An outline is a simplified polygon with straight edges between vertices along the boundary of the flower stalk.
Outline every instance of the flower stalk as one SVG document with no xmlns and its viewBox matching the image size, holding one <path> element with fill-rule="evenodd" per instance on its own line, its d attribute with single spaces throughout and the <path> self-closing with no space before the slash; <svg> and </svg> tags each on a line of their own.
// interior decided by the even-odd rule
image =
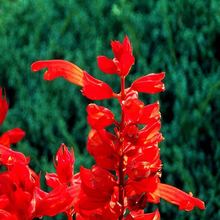
<svg viewBox="0 0 220 220">
<path fill-rule="evenodd" d="M 135 61 L 130 41 L 126 35 L 123 42 L 112 41 L 111 45 L 114 56 L 113 60 L 105 56 L 99 56 L 97 60 L 100 70 L 106 74 L 116 74 L 120 79 L 121 92 L 117 95 L 108 84 L 94 77 L 71 62 L 62 60 L 55 60 L 37 61 L 32 64 L 32 71 L 38 71 L 47 68 L 43 78 L 50 81 L 61 77 L 73 84 L 81 87 L 81 91 L 84 96 L 92 100 L 101 100 L 114 98 L 118 99 L 121 109 L 121 119 L 117 121 L 112 111 L 105 107 L 92 103 L 87 106 L 87 120 L 91 129 L 88 135 L 87 150 L 94 157 L 95 163 L 90 169 L 81 167 L 79 173 L 73 174 L 75 158 L 73 149 L 69 150 L 65 144 L 61 144 L 55 156 L 54 164 L 56 173 L 46 173 L 45 177 L 47 186 L 52 189 L 48 192 L 44 191 L 40 185 L 39 176 L 29 166 L 29 159 L 20 152 L 12 150 L 11 146 L 20 141 L 26 133 L 18 127 L 3 133 L 0 137 L 0 164 L 7 169 L 0 174 L 0 187 L 4 186 L 6 190 L 0 190 L 1 203 L 0 210 L 0 219 L 23 220 L 30 220 L 47 216 L 54 216 L 60 213 L 65 213 L 68 220 L 74 218 L 78 220 L 133 220 L 137 219 L 154 220 L 160 220 L 160 215 L 158 209 L 151 213 L 145 213 L 146 203 L 158 204 L 161 198 L 177 206 L 182 210 L 190 211 L 197 207 L 203 210 L 205 206 L 203 201 L 170 185 L 162 183 L 160 179 L 162 167 L 159 144 L 164 139 L 160 132 L 161 124 L 160 120 L 159 101 L 146 105 L 138 97 L 139 92 L 153 94 L 165 91 L 163 80 L 165 76 L 165 72 L 148 74 L 137 79 L 127 88 L 124 81 Z M 7 100 L 0 87 L 0 126 L 7 115 L 8 107 Z M 109 131 L 108 126 L 114 126 L 113 132 Z"/>
</svg>

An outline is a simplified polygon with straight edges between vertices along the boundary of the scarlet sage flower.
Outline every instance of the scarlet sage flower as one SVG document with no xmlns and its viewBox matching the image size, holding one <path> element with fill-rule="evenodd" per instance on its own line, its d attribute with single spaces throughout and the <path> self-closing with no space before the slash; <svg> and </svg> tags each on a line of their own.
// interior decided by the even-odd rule
<svg viewBox="0 0 220 220">
<path fill-rule="evenodd" d="M 126 76 L 129 72 L 131 68 L 131 67 L 134 63 L 135 60 L 133 55 L 132 53 L 132 49 L 129 38 L 127 37 L 126 36 L 121 44 L 119 41 L 112 41 L 111 44 L 113 52 L 115 57 L 112 60 L 108 58 L 105 56 L 98 56 L 97 59 L 98 65 L 101 71 L 108 74 L 115 74 L 115 73 L 122 77 Z"/>
<path fill-rule="evenodd" d="M 54 167 L 56 168 L 56 173 L 47 173 L 45 177 L 47 185 L 53 189 L 52 191 L 39 197 L 38 206 L 38 216 L 42 216 L 46 215 L 49 216 L 53 216 L 64 211 L 69 219 L 72 219 L 72 217 L 75 212 L 75 207 L 78 201 L 78 197 L 80 190 L 80 186 L 81 182 L 79 174 L 73 174 L 74 165 L 75 159 L 73 150 L 69 151 L 65 144 L 61 144 L 61 145 L 56 154 Z"/>
<path fill-rule="evenodd" d="M 178 206 L 180 210 L 190 211 L 197 207 L 200 209 L 204 210 L 205 208 L 204 202 L 197 198 L 193 197 L 192 193 L 190 193 L 188 194 L 172 186 L 165 184 L 160 183 L 159 182 L 158 187 L 154 193 L 153 194 L 158 197 L 163 199 L 173 204 Z"/>
<path fill-rule="evenodd" d="M 87 119 L 89 124 L 92 128 L 99 129 L 107 127 L 107 126 L 112 124 L 114 121 L 114 114 L 108 109 L 101 106 L 99 106 L 95 104 L 89 104 L 87 107 L 87 111 L 88 115 Z"/>
<path fill-rule="evenodd" d="M 132 83 L 131 88 L 131 89 L 135 90 L 139 92 L 142 92 L 152 94 L 160 92 L 165 90 L 165 86 L 164 85 L 161 81 L 165 77 L 165 73 L 164 72 L 156 74 L 154 73 L 152 73 L 147 75 L 139 78 Z"/>
<path fill-rule="evenodd" d="M 44 61 L 38 61 L 32 64 L 32 70 L 37 71 L 47 67 L 44 77 L 47 80 L 52 80 L 58 77 L 62 77 L 72 83 L 82 87 L 82 94 L 88 98 L 94 100 L 99 100 L 113 98 L 117 99 L 121 108 L 121 117 L 119 122 L 109 108 L 90 103 L 87 108 L 87 120 L 91 128 L 88 136 L 87 147 L 88 152 L 94 157 L 95 165 L 90 169 L 81 167 L 79 174 L 73 175 L 72 171 L 74 158 L 72 153 L 67 150 L 64 146 L 59 149 L 56 158 L 56 173 L 50 173 L 46 175 L 47 185 L 54 189 L 48 195 L 39 190 L 36 199 L 37 208 L 42 215 L 54 215 L 58 212 L 65 212 L 69 219 L 76 213 L 76 220 L 160 220 L 160 215 L 157 209 L 151 213 L 145 213 L 146 204 L 151 203 L 157 204 L 163 199 L 177 206 L 182 210 L 189 211 L 195 208 L 204 209 L 205 206 L 203 201 L 172 186 L 162 183 L 160 179 L 162 171 L 162 162 L 160 158 L 160 154 L 159 143 L 164 139 L 160 131 L 161 123 L 160 107 L 158 102 L 146 105 L 138 97 L 139 92 L 153 94 L 161 92 L 165 90 L 163 80 L 165 76 L 165 72 L 157 73 L 153 73 L 140 77 L 133 82 L 130 87 L 126 88 L 125 80 L 135 60 L 133 54 L 131 44 L 127 36 L 122 42 L 112 40 L 111 45 L 114 56 L 113 60 L 105 56 L 97 56 L 98 68 L 106 74 L 117 74 L 120 79 L 120 86 L 121 90 L 118 94 L 114 93 L 109 85 L 93 77 L 85 71 L 70 62 L 58 60 Z M 69 197 L 69 190 L 74 192 L 75 199 Z M 59 186 L 63 189 L 62 196 Z M 65 201 L 63 194 L 67 197 Z"/>
<path fill-rule="evenodd" d="M 113 92 L 109 85 L 104 82 L 93 77 L 85 71 L 84 71 L 74 64 L 70 62 L 62 60 L 47 60 L 43 61 L 37 61 L 33 63 L 31 67 L 34 72 L 38 71 L 45 68 L 49 69 L 44 73 L 44 79 L 47 80 L 53 80 L 59 77 L 62 77 L 68 81 L 72 83 L 82 87 L 82 91 L 83 95 L 90 99 L 95 100 L 99 100 L 111 98 L 113 96 Z"/>
<path fill-rule="evenodd" d="M 22 129 L 18 128 L 13 128 L 15 129 L 12 129 L 3 133 L 0 137 L 0 144 L 4 145 L 5 146 L 10 147 L 11 144 L 15 144 L 22 140 L 24 138 L 25 134 L 25 133 Z"/>
</svg>

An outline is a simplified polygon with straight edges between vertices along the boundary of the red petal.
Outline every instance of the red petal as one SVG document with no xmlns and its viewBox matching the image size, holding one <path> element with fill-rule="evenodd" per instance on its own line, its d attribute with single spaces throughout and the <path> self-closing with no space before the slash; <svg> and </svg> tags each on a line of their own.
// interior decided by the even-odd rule
<svg viewBox="0 0 220 220">
<path fill-rule="evenodd" d="M 139 92 L 149 93 L 152 94 L 160 92 L 165 90 L 164 84 L 160 81 L 165 77 L 165 73 L 163 71 L 162 73 L 156 74 L 155 73 L 149 74 L 145 76 L 139 78 L 132 83 L 131 88 L 131 89 L 135 90 Z"/>
<path fill-rule="evenodd" d="M 88 115 L 87 119 L 89 124 L 92 128 L 99 129 L 105 128 L 106 126 L 111 125 L 114 121 L 114 114 L 108 109 L 102 106 L 99 106 L 95 104 L 89 104 L 87 107 L 87 111 Z"/>
<path fill-rule="evenodd" d="M 39 189 L 39 190 L 35 192 L 36 209 L 34 217 L 49 216 L 54 216 L 60 213 L 64 212 L 69 209 L 76 203 L 76 199 L 78 194 L 78 189 L 74 188 L 74 186 L 68 187 L 67 187 L 63 185 L 59 185 L 61 186 L 57 187 L 49 193 L 40 192 L 43 191 Z"/>
<path fill-rule="evenodd" d="M 6 98 L 6 96 L 3 96 L 2 88 L 0 88 L 0 125 L 2 124 L 7 114 L 8 110 L 8 104 Z"/>
<path fill-rule="evenodd" d="M 119 158 L 117 156 L 115 149 L 114 140 L 115 142 L 115 136 L 103 129 L 98 131 L 93 129 L 92 129 L 89 134 L 88 138 L 87 147 L 88 152 L 93 156 L 95 160 L 97 165 L 103 168 L 111 170 L 114 170 L 118 165 Z"/>
<path fill-rule="evenodd" d="M 62 184 L 60 182 L 58 176 L 56 173 L 46 173 L 45 177 L 46 181 L 46 184 L 50 187 L 54 189 L 55 188 L 59 186 L 60 185 Z"/>
<path fill-rule="evenodd" d="M 114 177 L 110 172 L 97 166 L 94 166 L 91 170 L 81 167 L 80 170 L 80 175 L 82 182 L 81 186 L 82 190 L 82 194 L 80 196 L 80 201 L 82 209 L 88 209 L 101 208 L 107 203 L 111 200 L 111 197 L 114 191 L 114 187 L 116 184 Z"/>
<path fill-rule="evenodd" d="M 105 56 L 98 56 L 97 59 L 99 69 L 103 72 L 109 74 L 113 74 L 117 73 L 117 68 L 114 62 L 112 62 L 114 61 L 110 59 Z"/>
<path fill-rule="evenodd" d="M 15 144 L 24 138 L 25 134 L 25 130 L 24 132 L 23 130 L 19 128 L 15 128 L 13 129 L 12 129 L 4 133 L 0 138 L 0 144 L 3 144 L 4 140 L 6 143 L 6 141 L 8 142 L 9 140 L 9 144 Z"/>
<path fill-rule="evenodd" d="M 20 163 L 27 164 L 29 161 L 22 153 L 14 151 L 7 147 L 0 144 L 0 164 L 2 164 L 8 166 L 13 165 L 15 163 Z"/>
<path fill-rule="evenodd" d="M 122 76 L 126 76 L 129 72 L 131 68 L 135 61 L 135 60 L 134 56 L 130 53 L 128 52 L 126 52 L 122 54 L 119 61 L 118 67 L 120 70 L 120 71 L 119 75 Z"/>
<path fill-rule="evenodd" d="M 122 43 L 118 41 L 113 41 L 112 40 L 111 45 L 115 58 L 119 60 L 120 60 L 121 57 L 123 53 L 127 53 L 132 54 L 132 47 L 129 39 L 128 36 L 126 36 L 123 41 Z"/>
<path fill-rule="evenodd" d="M 104 82 L 93 77 L 91 75 L 84 71 L 83 83 L 83 87 L 82 91 L 83 95 L 92 100 L 100 100 L 112 98 L 113 94 L 113 92 L 109 85 Z"/>
<path fill-rule="evenodd" d="M 64 60 L 45 60 L 43 61 L 38 61 L 34 62 L 31 66 L 32 71 L 36 72 L 44 68 L 45 68 L 49 69 L 45 72 L 44 77 L 45 80 L 53 80 L 59 77 L 62 77 L 72 83 L 81 86 L 83 86 L 83 70 L 79 68 L 79 67 L 72 63 Z"/>
<path fill-rule="evenodd" d="M 196 207 L 203 210 L 205 209 L 205 205 L 203 201 L 197 198 L 193 197 L 191 193 L 189 194 L 186 193 L 180 190 L 175 187 L 165 184 L 159 183 L 158 186 L 157 190 L 152 194 L 154 194 L 167 201 L 175 205 L 179 206 L 180 211 L 181 210 L 190 211 L 194 209 Z"/>
<path fill-rule="evenodd" d="M 160 119 L 160 114 L 159 107 L 160 109 L 159 102 L 155 102 L 157 103 L 150 104 L 145 106 L 144 107 L 141 112 L 139 117 L 139 121 L 137 121 L 141 124 L 147 124 L 149 123 L 149 119 L 151 118 L 155 118 L 156 120 Z"/>
<path fill-rule="evenodd" d="M 145 214 L 144 213 L 140 213 L 140 211 L 136 211 L 138 212 L 133 211 L 130 213 L 129 214 L 124 220 L 160 220 L 160 214 L 157 208 L 153 213 L 149 213 Z"/>
<path fill-rule="evenodd" d="M 111 44 L 112 50 L 114 54 L 115 58 L 118 58 L 116 59 L 120 58 L 122 50 L 122 43 L 121 43 L 118 41 L 111 41 Z"/>
<path fill-rule="evenodd" d="M 0 209 L 0 219 L 5 220 L 20 220 L 16 217 L 17 216 L 13 214 L 4 210 Z"/>
</svg>

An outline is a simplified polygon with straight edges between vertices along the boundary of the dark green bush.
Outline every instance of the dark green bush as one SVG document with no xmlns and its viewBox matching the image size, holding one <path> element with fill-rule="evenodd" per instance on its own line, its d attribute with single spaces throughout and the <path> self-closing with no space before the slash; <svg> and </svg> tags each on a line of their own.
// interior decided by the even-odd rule
<svg viewBox="0 0 220 220">
<path fill-rule="evenodd" d="M 202 0 L 176 0 L 172 1 L 164 0 L 133 1 L 125 0 L 113 1 L 101 0 L 97 1 L 89 0 L 84 1 L 64 0 L 55 1 L 51 0 L 9 0 L 0 2 L 0 85 L 6 88 L 10 109 L 7 119 L 3 126 L 2 131 L 10 128 L 19 126 L 27 132 L 26 139 L 19 144 L 17 148 L 32 158 L 31 164 L 37 172 L 53 170 L 52 158 L 61 143 L 65 142 L 68 146 L 74 146 L 77 158 L 76 169 L 81 165 L 88 166 L 92 165 L 92 160 L 86 152 L 86 140 L 89 128 L 86 123 L 86 115 L 85 108 L 89 101 L 81 95 L 78 88 L 61 79 L 49 83 L 42 80 L 42 73 L 31 73 L 30 64 L 35 60 L 57 58 L 66 59 L 75 63 L 97 77 L 105 80 L 117 90 L 118 82 L 116 76 L 105 76 L 98 69 L 96 63 L 96 56 L 102 54 L 111 56 L 109 42 L 112 38 L 122 40 L 126 33 L 132 42 L 136 59 L 136 64 L 128 78 L 128 83 L 139 76 L 151 72 L 166 71 L 166 91 L 159 96 L 142 96 L 146 102 L 151 102 L 159 98 L 161 103 L 163 126 L 162 130 L 166 140 L 161 145 L 161 156 L 164 164 L 163 175 L 163 181 L 194 193 L 206 202 L 207 206 L 205 211 L 196 210 L 191 213 L 186 213 L 167 203 L 160 202 L 161 219 L 220 220 L 220 171 L 220 99 L 220 25 L 219 0 L 206 1 Z M 105 101 L 98 104 L 110 105 L 115 113 L 119 110 L 115 102 Z"/>
</svg>

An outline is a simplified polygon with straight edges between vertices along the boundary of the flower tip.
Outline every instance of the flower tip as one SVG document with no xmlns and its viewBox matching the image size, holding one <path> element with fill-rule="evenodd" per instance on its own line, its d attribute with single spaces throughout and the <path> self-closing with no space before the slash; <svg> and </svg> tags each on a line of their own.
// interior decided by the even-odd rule
<svg viewBox="0 0 220 220">
<path fill-rule="evenodd" d="M 31 64 L 31 70 L 34 72 L 36 72 L 40 70 L 41 68 L 42 70 L 41 63 L 43 62 L 39 61 L 37 61 Z"/>
</svg>

